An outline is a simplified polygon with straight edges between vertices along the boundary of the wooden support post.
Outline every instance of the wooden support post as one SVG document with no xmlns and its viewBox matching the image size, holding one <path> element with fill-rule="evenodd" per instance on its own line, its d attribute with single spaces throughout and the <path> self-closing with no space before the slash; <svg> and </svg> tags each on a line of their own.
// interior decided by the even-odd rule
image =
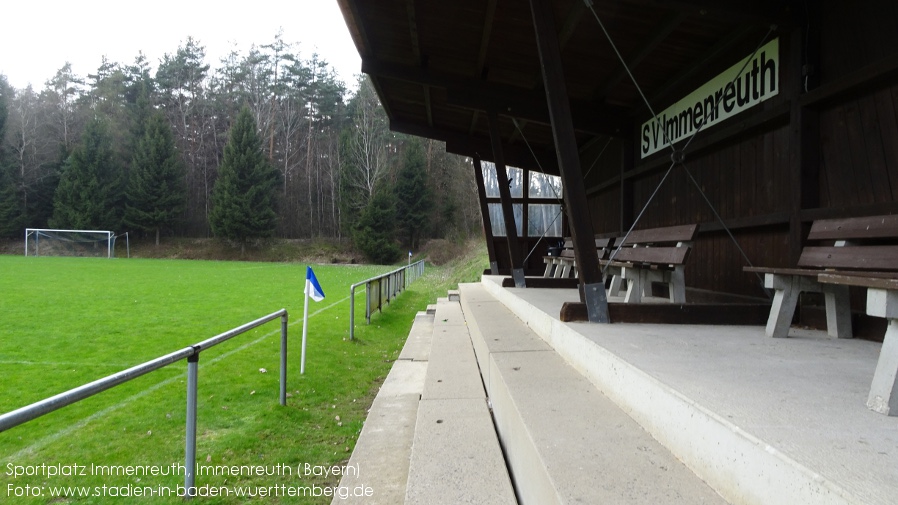
<svg viewBox="0 0 898 505">
<path fill-rule="evenodd" d="M 498 121 L 498 114 L 492 109 L 488 114 L 490 134 L 495 162 L 497 178 L 509 252 L 512 274 L 516 287 L 526 287 L 525 273 L 523 267 L 523 258 L 517 232 L 510 192 L 509 184 L 502 145 L 502 141 Z"/>
<path fill-rule="evenodd" d="M 477 187 L 482 218 L 484 234 L 487 245 L 489 261 L 490 261 L 490 271 L 492 275 L 499 275 L 498 261 L 495 249 L 494 237 L 492 229 L 483 176 L 482 161 L 478 158 L 474 158 L 473 164 L 475 175 L 475 179 Z"/>
<path fill-rule="evenodd" d="M 790 263 L 794 264 L 798 261 L 811 225 L 801 221 L 802 210 L 818 208 L 820 199 L 819 184 L 820 160 L 820 137 L 819 114 L 817 110 L 802 106 L 800 99 L 805 90 L 806 79 L 803 74 L 812 71 L 815 52 L 809 49 L 812 43 L 808 41 L 809 51 L 805 53 L 805 30 L 797 27 L 790 38 L 790 54 L 789 63 L 792 74 L 790 123 L 791 143 L 798 147 L 791 150 L 791 185 L 792 189 L 790 215 Z"/>
<path fill-rule="evenodd" d="M 554 16 L 551 3 L 545 0 L 530 0 L 533 21 L 555 145 L 563 187 L 565 206 L 571 230 L 576 262 L 580 277 L 581 298 L 586 305 L 589 321 L 609 323 L 607 298 L 595 248 L 594 235 L 582 177 L 582 172 L 563 72 L 560 47 L 553 20 Z"/>
<path fill-rule="evenodd" d="M 623 237 L 633 224 L 634 220 L 634 188 L 633 179 L 625 176 L 635 168 L 635 148 L 632 140 L 628 139 L 622 142 L 622 150 L 620 174 L 620 200 L 621 204 L 620 215 L 620 232 Z"/>
</svg>

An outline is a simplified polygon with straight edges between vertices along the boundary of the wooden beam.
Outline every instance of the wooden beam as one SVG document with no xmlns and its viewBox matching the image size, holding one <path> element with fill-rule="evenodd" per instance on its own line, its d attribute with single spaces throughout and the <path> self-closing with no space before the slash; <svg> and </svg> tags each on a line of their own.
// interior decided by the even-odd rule
<svg viewBox="0 0 898 505">
<path fill-rule="evenodd" d="M 486 58 L 488 51 L 493 26 L 497 0 L 489 0 L 487 3 L 484 23 L 481 35 L 481 39 L 478 54 L 477 62 L 473 77 L 478 79 L 483 77 Z"/>
<path fill-rule="evenodd" d="M 684 304 L 662 303 L 610 303 L 609 308 L 610 319 L 614 323 L 678 324 L 737 325 L 751 325 L 764 326 L 769 315 L 770 305 L 758 303 L 728 304 Z M 585 305 L 581 303 L 565 302 L 562 307 L 559 317 L 562 322 L 588 321 Z"/>
<path fill-rule="evenodd" d="M 475 182 L 477 187 L 485 240 L 486 240 L 490 265 L 490 273 L 497 276 L 499 272 L 499 267 L 495 247 L 494 240 L 486 194 L 481 160 L 475 157 L 473 160 L 474 176 Z"/>
<path fill-rule="evenodd" d="M 498 117 L 495 112 L 489 112 L 488 116 L 494 156 L 496 160 L 495 167 L 500 196 L 502 200 L 501 204 L 511 264 L 512 275 L 515 281 L 515 286 L 521 288 L 526 287 L 523 259 L 518 239 L 516 221 L 514 215 L 510 192 L 509 184 L 501 139 L 501 133 L 499 129 Z"/>
<path fill-rule="evenodd" d="M 434 127 L 433 116 L 430 87 L 431 86 L 423 85 L 424 98 L 425 114 L 426 112 L 427 123 L 429 127 Z"/>
<path fill-rule="evenodd" d="M 747 2 L 743 0 L 628 0 L 632 3 L 644 5 L 656 10 L 678 11 L 709 20 L 718 19 L 745 25 L 763 26 L 776 25 L 783 27 L 792 27 L 795 23 L 794 13 L 790 9 L 790 2 L 784 2 L 780 0 L 758 0 Z"/>
<path fill-rule="evenodd" d="M 621 175 L 620 180 L 620 226 L 619 231 L 621 235 L 625 234 L 633 225 L 636 213 L 635 208 L 635 196 L 633 179 L 622 176 L 632 171 L 634 167 L 636 152 L 635 142 L 632 140 L 627 140 L 622 143 L 621 150 L 622 148 L 620 171 Z"/>
<path fill-rule="evenodd" d="M 646 40 L 642 47 L 627 59 L 627 67 L 632 71 L 641 63 L 643 59 L 653 52 L 668 36 L 672 32 L 678 27 L 687 16 L 686 13 L 681 12 L 663 20 L 655 29 L 649 32 L 655 34 L 650 39 Z M 624 78 L 628 77 L 627 68 L 621 64 L 617 71 L 608 76 L 596 89 L 593 96 L 596 100 L 603 100 L 608 96 L 612 89 L 618 85 Z"/>
<path fill-rule="evenodd" d="M 529 288 L 542 289 L 578 289 L 578 280 L 575 278 L 563 278 L 529 277 L 527 280 Z M 507 277 L 502 279 L 502 287 L 515 287 L 513 279 Z"/>
<path fill-rule="evenodd" d="M 583 17 L 586 10 L 586 4 L 582 1 L 574 1 L 566 16 L 561 29 L 558 34 L 558 39 L 559 47 L 563 49 L 567 44 Z"/>
<path fill-rule="evenodd" d="M 548 125 L 551 120 L 546 105 L 544 92 L 527 90 L 522 88 L 486 83 L 480 80 L 464 78 L 456 75 L 439 75 L 419 66 L 409 66 L 378 62 L 369 58 L 362 61 L 362 71 L 368 75 L 447 89 L 447 103 L 453 106 L 485 112 L 493 108 L 503 115 L 524 119 Z M 624 136 L 630 132 L 633 125 L 629 110 L 622 107 L 597 104 L 590 102 L 577 101 L 572 103 L 575 121 L 575 129 L 585 133 L 605 135 Z"/>
<path fill-rule="evenodd" d="M 373 54 L 373 48 L 370 40 L 364 27 L 363 18 L 359 10 L 359 2 L 348 0 L 337 0 L 340 9 L 354 43 L 358 52 L 363 58 L 369 55 Z"/>
<path fill-rule="evenodd" d="M 729 141 L 738 136 L 744 136 L 757 131 L 772 129 L 788 122 L 792 103 L 788 101 L 768 110 L 743 118 L 739 116 L 729 119 L 723 123 L 715 126 L 709 133 L 702 132 L 694 141 L 690 143 L 689 150 L 686 154 L 686 160 L 693 156 L 715 147 L 720 143 Z M 630 178 L 641 177 L 668 168 L 671 162 L 669 154 L 665 152 L 651 157 L 637 164 L 633 170 L 624 174 L 624 178 Z M 591 196 L 616 186 L 620 181 L 619 177 L 615 177 L 603 183 L 592 187 L 587 190 L 587 194 Z"/>
<path fill-rule="evenodd" d="M 647 97 L 654 109 L 666 103 L 673 92 L 680 89 L 688 79 L 695 77 L 700 71 L 706 71 L 716 60 L 724 55 L 731 48 L 751 34 L 758 30 L 750 26 L 743 26 L 730 32 L 715 43 L 703 54 L 696 59 L 693 65 L 685 69 L 679 73 L 666 79 L 664 83 L 656 89 L 647 91 Z M 629 106 L 635 114 L 645 113 L 648 109 L 640 97 Z"/>
<path fill-rule="evenodd" d="M 421 63 L 421 55 L 417 21 L 416 17 L 415 4 L 415 0 L 405 0 L 406 11 L 412 52 L 414 59 L 416 65 Z"/>
<path fill-rule="evenodd" d="M 821 168 L 821 145 L 819 112 L 802 105 L 801 99 L 804 89 L 801 69 L 804 64 L 803 48 L 819 42 L 808 39 L 803 28 L 796 28 L 790 38 L 788 63 L 794 76 L 791 89 L 787 90 L 791 95 L 789 142 L 794 147 L 789 150 L 790 179 L 790 228 L 789 232 L 790 264 L 796 264 L 806 243 L 809 229 L 808 223 L 802 222 L 801 214 L 804 209 L 819 207 L 820 201 L 819 181 Z"/>
<path fill-rule="evenodd" d="M 881 88 L 893 85 L 898 81 L 898 54 L 896 54 L 864 67 L 852 73 L 829 80 L 826 84 L 808 92 L 801 99 L 801 104 L 807 107 L 822 108 L 828 105 L 845 101 L 864 93 Z"/>
<path fill-rule="evenodd" d="M 426 126 L 391 120 L 389 126 L 391 131 L 437 140 L 445 142 L 447 152 L 464 156 L 495 162 L 491 139 L 438 129 Z M 505 160 L 511 166 L 533 170 L 543 170 L 545 174 L 558 175 L 557 162 L 554 152 L 534 151 L 538 158 L 534 159 L 534 154 L 524 146 L 502 143 Z"/>
<path fill-rule="evenodd" d="M 898 202 L 880 202 L 882 203 L 864 204 L 850 207 L 806 209 L 801 212 L 801 220 L 804 222 L 811 222 L 820 219 L 825 219 L 869 216 L 873 215 L 898 214 Z"/>
<path fill-rule="evenodd" d="M 543 93 L 535 93 L 494 89 L 482 85 L 475 88 L 452 87 L 447 90 L 447 104 L 462 108 L 485 111 L 495 107 L 501 115 L 544 124 L 552 124 Z M 571 104 L 574 130 L 595 135 L 605 135 L 621 137 L 631 130 L 633 125 L 629 112 L 621 108 L 607 105 L 601 105 L 580 101 L 576 101 Z"/>
<path fill-rule="evenodd" d="M 595 250 L 594 234 L 585 192 L 582 182 L 582 175 L 570 104 L 564 76 L 559 43 L 553 23 L 552 5 L 546 0 L 530 0 L 531 9 L 546 97 L 551 119 L 555 147 L 562 179 L 565 207 L 571 228 L 571 233 L 580 280 L 581 295 L 587 307 L 589 321 L 608 323 L 608 310 L 604 284 Z"/>
<path fill-rule="evenodd" d="M 468 131 L 468 135 L 472 135 L 476 129 L 480 114 L 480 111 L 474 110 L 472 113 L 471 122 Z"/>
</svg>

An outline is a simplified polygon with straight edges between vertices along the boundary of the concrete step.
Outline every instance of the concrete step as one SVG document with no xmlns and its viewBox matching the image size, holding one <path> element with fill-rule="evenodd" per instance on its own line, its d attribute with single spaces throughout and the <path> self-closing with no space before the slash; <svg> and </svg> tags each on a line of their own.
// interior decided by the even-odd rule
<svg viewBox="0 0 898 505">
<path fill-rule="evenodd" d="M 764 326 L 562 323 L 557 319 L 563 303 L 580 299 L 575 289 L 529 289 L 501 288 L 502 277 L 484 276 L 481 284 L 554 349 L 565 360 L 728 501 L 741 505 L 893 505 L 898 492 L 898 425 L 895 418 L 880 415 L 866 408 L 865 400 L 882 344 L 858 339 L 831 339 L 822 331 L 793 329 L 793 338 L 775 340 L 764 335 Z"/>
<path fill-rule="evenodd" d="M 347 472 L 341 479 L 340 487 L 352 491 L 353 496 L 345 498 L 336 495 L 331 504 L 393 505 L 404 502 L 409 472 L 409 465 L 417 420 L 419 403 L 423 392 L 433 329 L 433 316 L 423 312 L 417 315 L 399 359 L 393 365 L 371 407 L 348 464 L 350 468 L 358 468 L 358 473 Z M 355 493 L 355 489 L 371 489 L 370 496 L 365 493 Z"/>
<path fill-rule="evenodd" d="M 422 400 L 443 399 L 480 399 L 485 401 L 486 396 L 467 325 L 459 303 L 446 301 L 438 304 L 434 320 L 429 363 Z"/>
<path fill-rule="evenodd" d="M 405 504 L 448 504 L 465 503 L 488 504 L 516 504 L 514 493 L 492 420 L 467 325 L 458 302 L 439 299 L 434 318 L 432 344 L 424 388 L 419 407 L 405 499 Z"/>
<path fill-rule="evenodd" d="M 433 327 L 434 315 L 423 311 L 417 313 L 409 335 L 398 358 L 399 360 L 418 361 L 428 361 L 433 333 Z"/>
<path fill-rule="evenodd" d="M 620 504 L 726 504 L 723 499 L 562 358 L 524 323 L 478 284 L 462 284 L 460 288 L 462 305 L 492 405 L 495 422 L 520 503 L 527 504 L 609 503 Z"/>
</svg>

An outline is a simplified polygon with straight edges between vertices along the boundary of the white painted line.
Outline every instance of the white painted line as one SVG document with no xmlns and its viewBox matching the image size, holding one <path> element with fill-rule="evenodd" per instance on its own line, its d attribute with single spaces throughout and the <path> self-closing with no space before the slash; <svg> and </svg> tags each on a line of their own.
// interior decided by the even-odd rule
<svg viewBox="0 0 898 505">
<path fill-rule="evenodd" d="M 25 456 L 30 455 L 47 445 L 59 439 L 67 436 L 93 421 L 116 411 L 134 401 L 178 380 L 182 380 L 185 376 L 179 375 L 162 381 L 117 403 L 95 413 L 85 418 L 80 421 L 52 434 L 46 436 L 34 443 L 7 457 L 2 460 L 8 462 L 19 460 Z M 262 336 L 257 339 L 204 362 L 203 365 L 215 363 L 261 342 L 269 337 L 280 334 L 280 328 Z M 310 318 L 332 308 L 350 298 L 348 296 L 316 311 L 309 315 Z M 301 322 L 303 318 L 298 319 L 288 325 L 293 326 Z"/>
</svg>

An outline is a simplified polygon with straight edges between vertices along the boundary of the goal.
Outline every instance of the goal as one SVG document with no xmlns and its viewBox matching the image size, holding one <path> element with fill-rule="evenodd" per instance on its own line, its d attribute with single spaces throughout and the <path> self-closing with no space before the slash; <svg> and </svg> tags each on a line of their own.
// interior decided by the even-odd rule
<svg viewBox="0 0 898 505">
<path fill-rule="evenodd" d="M 71 230 L 26 228 L 25 233 L 25 256 L 61 256 L 100 257 L 113 258 L 115 254 L 115 242 L 116 236 L 114 232 L 102 230 Z"/>
</svg>

